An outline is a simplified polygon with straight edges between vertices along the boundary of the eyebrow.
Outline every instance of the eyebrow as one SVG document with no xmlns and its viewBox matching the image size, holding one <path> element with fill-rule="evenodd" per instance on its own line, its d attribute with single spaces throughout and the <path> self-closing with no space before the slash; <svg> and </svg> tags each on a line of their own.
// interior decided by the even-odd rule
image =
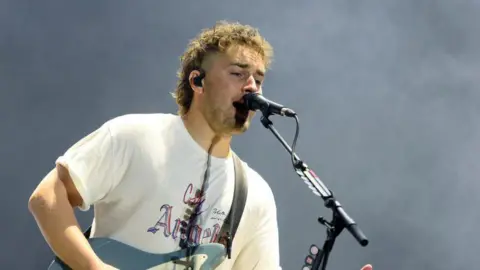
<svg viewBox="0 0 480 270">
<path fill-rule="evenodd" d="M 249 64 L 237 62 L 234 62 L 233 64 L 232 62 L 230 66 L 237 66 L 244 69 L 249 68 L 250 66 Z M 257 68 L 256 73 L 259 75 L 263 77 L 265 76 L 265 72 L 261 70 L 258 70 Z"/>
</svg>

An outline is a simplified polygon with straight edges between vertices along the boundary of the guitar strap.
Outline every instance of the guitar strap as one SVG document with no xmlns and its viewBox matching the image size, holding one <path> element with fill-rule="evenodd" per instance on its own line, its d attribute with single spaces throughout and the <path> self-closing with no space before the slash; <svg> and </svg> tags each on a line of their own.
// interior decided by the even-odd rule
<svg viewBox="0 0 480 270">
<path fill-rule="evenodd" d="M 219 242 L 222 242 L 226 247 L 228 259 L 232 258 L 231 257 L 231 248 L 232 242 L 234 238 L 244 210 L 248 193 L 248 188 L 247 181 L 243 164 L 239 157 L 232 151 L 232 157 L 234 162 L 235 180 L 234 191 L 233 198 L 230 210 L 224 222 L 219 234 Z M 90 235 L 91 231 L 91 226 L 84 232 L 84 236 L 88 239 Z"/>
<path fill-rule="evenodd" d="M 224 238 L 225 242 L 226 243 L 222 243 L 226 246 L 227 251 L 227 255 L 230 260 L 231 256 L 231 248 L 232 242 L 234 238 L 244 210 L 246 202 L 248 191 L 248 186 L 244 168 L 242 162 L 238 156 L 232 151 L 232 155 L 234 163 L 235 178 L 235 182 L 233 198 L 230 210 L 226 218 L 220 231 L 220 236 Z M 218 239 L 221 241 L 223 239 Z"/>
</svg>

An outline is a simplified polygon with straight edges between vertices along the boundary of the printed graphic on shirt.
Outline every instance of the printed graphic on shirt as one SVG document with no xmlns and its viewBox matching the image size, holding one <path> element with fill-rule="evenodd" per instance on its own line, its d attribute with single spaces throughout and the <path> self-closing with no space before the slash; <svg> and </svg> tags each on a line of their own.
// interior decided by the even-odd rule
<svg viewBox="0 0 480 270">
<path fill-rule="evenodd" d="M 206 197 L 201 195 L 199 191 L 193 187 L 193 184 L 189 184 L 185 190 L 182 201 L 185 205 L 185 209 L 189 208 L 192 212 L 198 206 L 198 216 L 201 220 L 203 215 L 211 214 L 208 220 L 206 219 L 202 219 L 206 222 L 209 220 L 214 220 L 213 225 L 207 227 L 197 224 L 193 224 L 187 242 L 195 244 L 200 244 L 218 242 L 219 233 L 224 220 L 227 214 L 225 210 L 213 207 L 206 202 Z M 169 204 L 165 204 L 160 207 L 160 216 L 155 225 L 147 229 L 147 231 L 155 235 L 158 231 L 162 232 L 164 237 L 173 239 L 174 240 L 187 238 L 185 228 L 189 221 L 191 212 L 187 214 L 182 210 L 182 216 L 178 217 L 172 217 L 173 206 Z"/>
</svg>

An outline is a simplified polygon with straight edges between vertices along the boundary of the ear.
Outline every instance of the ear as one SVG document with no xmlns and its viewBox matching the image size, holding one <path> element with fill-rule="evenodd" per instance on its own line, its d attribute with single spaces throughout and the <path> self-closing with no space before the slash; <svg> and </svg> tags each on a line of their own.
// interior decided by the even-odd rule
<svg viewBox="0 0 480 270">
<path fill-rule="evenodd" d="M 189 77 L 189 81 L 190 85 L 194 92 L 201 93 L 203 93 L 203 81 L 204 73 L 203 73 L 198 70 L 194 70 L 190 73 Z"/>
</svg>

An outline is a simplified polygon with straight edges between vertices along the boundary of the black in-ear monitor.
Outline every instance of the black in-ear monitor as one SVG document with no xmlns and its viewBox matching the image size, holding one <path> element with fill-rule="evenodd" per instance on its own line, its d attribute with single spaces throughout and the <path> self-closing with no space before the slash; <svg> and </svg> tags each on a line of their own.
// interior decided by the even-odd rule
<svg viewBox="0 0 480 270">
<path fill-rule="evenodd" d="M 203 85 L 202 80 L 205 76 L 206 75 L 202 72 L 201 71 L 200 75 L 197 76 L 193 78 L 193 83 L 195 86 L 202 87 Z"/>
</svg>

